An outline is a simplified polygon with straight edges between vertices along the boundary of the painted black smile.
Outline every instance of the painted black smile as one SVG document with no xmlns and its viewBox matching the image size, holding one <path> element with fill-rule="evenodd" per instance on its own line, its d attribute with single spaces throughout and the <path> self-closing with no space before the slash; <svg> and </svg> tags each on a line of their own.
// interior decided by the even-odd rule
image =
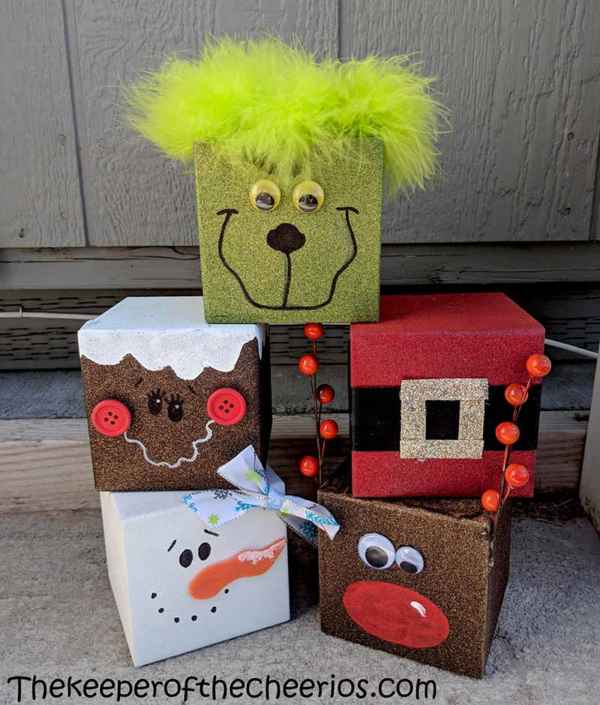
<svg viewBox="0 0 600 705">
<path fill-rule="evenodd" d="M 222 209 L 216 214 L 225 216 L 221 228 L 218 244 L 218 254 L 224 266 L 236 279 L 246 300 L 256 308 L 267 310 L 308 310 L 317 310 L 326 306 L 332 301 L 340 277 L 352 263 L 356 257 L 358 250 L 357 243 L 350 219 L 349 212 L 359 214 L 358 210 L 351 206 L 345 206 L 335 209 L 345 214 L 344 218 L 352 246 L 352 252 L 348 258 L 337 271 L 332 280 L 328 296 L 322 303 L 315 305 L 288 305 L 288 299 L 292 274 L 292 254 L 304 245 L 305 239 L 303 234 L 298 231 L 296 227 L 288 223 L 283 223 L 268 233 L 267 241 L 270 247 L 281 252 L 286 259 L 286 269 L 283 293 L 283 304 L 278 306 L 262 304 L 256 301 L 250 294 L 241 277 L 227 261 L 223 251 L 224 237 L 230 220 L 234 215 L 238 214 L 238 210 L 231 208 Z"/>
</svg>

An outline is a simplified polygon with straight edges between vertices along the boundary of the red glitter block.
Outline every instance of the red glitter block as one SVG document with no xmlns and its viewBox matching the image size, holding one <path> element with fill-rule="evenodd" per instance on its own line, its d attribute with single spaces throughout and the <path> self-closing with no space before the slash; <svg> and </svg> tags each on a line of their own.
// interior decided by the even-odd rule
<svg viewBox="0 0 600 705">
<path fill-rule="evenodd" d="M 504 447 L 494 438 L 497 424 L 511 419 L 513 410 L 504 397 L 504 389 L 511 383 L 527 383 L 526 360 L 533 353 L 542 353 L 544 348 L 544 328 L 506 296 L 499 293 L 460 294 L 385 296 L 381 298 L 381 320 L 377 324 L 352 324 L 350 334 L 352 405 L 352 493 L 359 497 L 426 496 L 477 497 L 486 488 L 499 486 Z M 538 432 L 541 386 L 534 383 L 519 416 L 520 438 L 514 449 L 513 459 L 526 465 L 530 473 L 530 482 L 514 494 L 532 497 Z"/>
</svg>

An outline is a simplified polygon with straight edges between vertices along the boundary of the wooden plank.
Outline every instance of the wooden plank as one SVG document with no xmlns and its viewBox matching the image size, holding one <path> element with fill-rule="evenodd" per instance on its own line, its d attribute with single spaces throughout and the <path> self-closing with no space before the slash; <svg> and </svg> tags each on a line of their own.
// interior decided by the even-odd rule
<svg viewBox="0 0 600 705">
<path fill-rule="evenodd" d="M 600 243 L 546 243 L 531 244 L 385 245 L 382 252 L 381 281 L 384 287 L 438 285 L 485 285 L 531 283 L 598 283 L 600 267 Z M 198 247 L 118 247 L 110 248 L 42 248 L 36 249 L 0 248 L 0 290 L 71 289 L 191 289 L 201 285 Z"/>
<path fill-rule="evenodd" d="M 583 506 L 598 531 L 600 531 L 600 364 L 596 364 L 596 369 L 591 409 L 590 414 L 581 475 L 580 492 L 580 499 Z"/>
<path fill-rule="evenodd" d="M 97 497 L 93 483 L 86 423 L 84 419 L 37 419 L 33 420 L 0 420 L 0 512 L 53 510 L 97 507 Z M 537 492 L 576 491 L 578 484 L 586 422 L 582 415 L 569 412 L 542 412 L 536 486 Z M 314 484 L 300 476 L 296 467 L 297 458 L 314 448 L 314 422 L 311 416 L 288 416 L 274 418 L 271 464 L 286 482 L 290 492 L 309 495 L 314 491 Z M 342 437 L 332 450 L 330 456 L 332 465 L 339 461 L 347 451 L 348 415 L 333 415 L 340 425 Z"/>
<path fill-rule="evenodd" d="M 248 34 L 270 31 L 288 37 L 296 33 L 310 47 L 323 51 L 337 46 L 337 3 L 333 0 L 272 1 L 186 0 L 129 0 L 119 3 L 104 3 L 91 0 L 67 0 L 68 29 L 73 51 L 75 100 L 82 142 L 81 161 L 90 245 L 192 245 L 197 241 L 193 171 L 167 159 L 126 125 L 122 115 L 123 101 L 122 87 L 145 71 L 156 69 L 168 55 L 195 56 L 205 36 L 234 32 Z"/>
<path fill-rule="evenodd" d="M 385 242 L 583 240 L 589 239 L 600 115 L 597 40 L 600 30 L 600 4 L 586 0 L 515 2 L 508 0 L 468 0 L 446 3 L 430 0 L 363 2 L 359 0 L 341 0 L 340 28 L 342 57 L 414 52 L 427 73 L 438 76 L 439 99 L 449 108 L 451 127 L 440 141 L 441 173 L 438 184 L 432 190 L 386 208 L 384 220 Z"/>
<path fill-rule="evenodd" d="M 19 0 L 9 0 L 3 5 L 0 26 L 0 157 L 3 185 L 0 191 L 0 247 L 52 247 L 85 245 L 85 238 L 77 160 L 77 141 L 73 119 L 67 50 L 61 0 L 48 0 L 44 2 L 23 2 Z"/>
</svg>

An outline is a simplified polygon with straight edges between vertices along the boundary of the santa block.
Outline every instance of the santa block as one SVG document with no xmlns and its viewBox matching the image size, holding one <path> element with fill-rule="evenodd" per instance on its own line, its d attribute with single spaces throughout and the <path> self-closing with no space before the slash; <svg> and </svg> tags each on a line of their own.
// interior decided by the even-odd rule
<svg viewBox="0 0 600 705">
<path fill-rule="evenodd" d="M 529 355 L 542 353 L 544 348 L 544 328 L 506 296 L 499 293 L 384 296 L 381 300 L 381 320 L 376 324 L 353 324 L 350 333 L 352 405 L 352 494 L 361 497 L 438 496 L 479 497 L 485 489 L 499 487 L 505 448 L 496 437 L 496 428 L 500 423 L 513 420 L 514 407 L 504 397 L 508 384 L 528 384 L 529 376 L 526 365 Z M 512 448 L 511 462 L 525 465 L 529 471 L 529 482 L 514 494 L 532 496 L 540 407 L 541 385 L 534 379 L 517 419 L 521 437 Z"/>
<path fill-rule="evenodd" d="M 137 667 L 287 621 L 290 617 L 286 526 L 276 513 L 253 508 L 237 519 L 215 529 L 204 524 L 184 503 L 184 494 L 179 492 L 150 492 L 108 493 L 102 492 L 101 501 L 109 577 L 133 662 Z"/>
<path fill-rule="evenodd" d="M 324 632 L 340 638 L 472 677 L 482 677 L 501 607 L 509 570 L 510 536 L 510 505 L 503 505 L 495 525 L 490 515 L 484 513 L 476 499 L 386 500 L 352 498 L 348 488 L 326 487 L 319 494 L 319 501 L 334 514 L 342 527 L 334 541 L 320 541 L 319 551 L 321 628 Z"/>
<path fill-rule="evenodd" d="M 202 297 L 133 297 L 124 300 L 96 319 L 85 324 L 79 331 L 79 346 L 88 417 L 93 467 L 97 489 L 110 491 L 131 490 L 202 489 L 225 487 L 227 483 L 215 471 L 248 445 L 254 446 L 263 461 L 267 451 L 271 416 L 268 352 L 265 327 L 258 325 L 212 325 L 205 322 Z"/>
</svg>

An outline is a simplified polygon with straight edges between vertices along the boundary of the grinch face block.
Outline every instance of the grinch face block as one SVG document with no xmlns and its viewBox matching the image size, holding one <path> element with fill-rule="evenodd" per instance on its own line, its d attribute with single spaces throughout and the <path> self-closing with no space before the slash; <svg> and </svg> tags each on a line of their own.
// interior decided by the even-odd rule
<svg viewBox="0 0 600 705">
<path fill-rule="evenodd" d="M 311 320 L 333 323 L 376 320 L 378 316 L 380 244 L 380 218 L 383 163 L 382 148 L 379 143 L 366 141 L 360 148 L 337 161 L 314 161 L 310 173 L 299 173 L 292 183 L 281 183 L 273 176 L 250 163 L 241 161 L 231 162 L 219 157 L 206 145 L 196 145 L 195 156 L 203 289 L 207 320 L 214 322 L 237 322 L 300 323 Z"/>
<path fill-rule="evenodd" d="M 333 541 L 320 541 L 319 553 L 321 624 L 324 633 L 470 676 L 481 677 L 500 610 L 508 576 L 510 541 L 510 515 L 503 509 L 493 534 L 489 517 L 482 514 L 478 500 L 364 500 L 350 497 L 347 489 L 326 489 L 319 492 L 319 501 L 335 515 L 342 528 Z"/>
<path fill-rule="evenodd" d="M 78 333 L 96 487 L 104 490 L 209 489 L 226 485 L 215 471 L 249 444 L 254 444 L 260 456 L 266 454 L 270 424 L 269 371 L 264 328 L 254 325 L 211 326 L 204 321 L 202 297 L 127 298 L 99 318 L 84 325 Z"/>
<path fill-rule="evenodd" d="M 184 492 L 107 493 L 102 492 L 101 500 L 109 577 L 134 664 L 138 666 L 192 650 L 289 620 L 289 597 L 286 526 L 274 511 L 253 510 L 216 530 L 206 527 L 183 502 Z"/>
</svg>

